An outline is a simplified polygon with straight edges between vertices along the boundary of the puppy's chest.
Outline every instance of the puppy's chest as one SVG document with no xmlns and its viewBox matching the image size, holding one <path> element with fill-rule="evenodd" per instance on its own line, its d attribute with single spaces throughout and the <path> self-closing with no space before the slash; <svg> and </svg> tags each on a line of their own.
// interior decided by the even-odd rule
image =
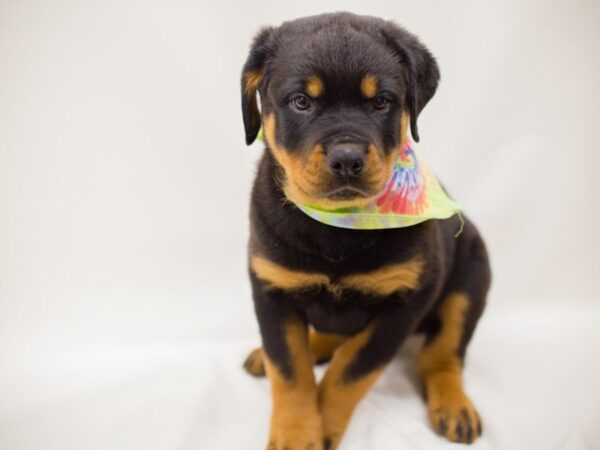
<svg viewBox="0 0 600 450">
<path fill-rule="evenodd" d="M 357 293 L 372 296 L 384 297 L 397 293 L 403 293 L 417 290 L 420 286 L 421 279 L 425 262 L 421 255 L 416 255 L 399 262 L 386 263 L 364 270 L 354 270 L 350 267 L 340 273 L 332 267 L 332 270 L 302 270 L 272 260 L 262 254 L 253 254 L 250 260 L 250 266 L 255 276 L 265 284 L 267 288 L 294 293 L 299 291 L 316 290 L 325 291 L 334 298 L 340 299 Z"/>
</svg>

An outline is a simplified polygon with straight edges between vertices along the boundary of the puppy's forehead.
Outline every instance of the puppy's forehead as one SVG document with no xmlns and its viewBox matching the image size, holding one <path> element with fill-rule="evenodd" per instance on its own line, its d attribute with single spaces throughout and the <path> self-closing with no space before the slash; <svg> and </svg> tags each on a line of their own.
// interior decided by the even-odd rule
<svg viewBox="0 0 600 450">
<path fill-rule="evenodd" d="M 280 37 L 270 70 L 274 81 L 283 90 L 292 90 L 301 88 L 319 93 L 329 87 L 342 88 L 346 86 L 359 89 L 365 77 L 369 73 L 371 81 L 376 80 L 382 83 L 402 82 L 403 78 L 399 56 L 382 41 L 353 27 L 340 25 L 332 28 L 322 28 L 317 30 L 293 29 L 289 32 L 284 29 L 280 31 Z"/>
</svg>

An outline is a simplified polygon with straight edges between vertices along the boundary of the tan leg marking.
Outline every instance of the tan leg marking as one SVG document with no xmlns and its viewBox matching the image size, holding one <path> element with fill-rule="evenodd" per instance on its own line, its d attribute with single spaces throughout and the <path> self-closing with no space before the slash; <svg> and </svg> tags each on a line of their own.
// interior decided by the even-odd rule
<svg viewBox="0 0 600 450">
<path fill-rule="evenodd" d="M 323 428 L 325 439 L 329 441 L 331 450 L 336 449 L 345 431 L 356 406 L 376 381 L 384 368 L 380 368 L 359 379 L 348 381 L 344 379 L 344 373 L 346 369 L 352 362 L 361 348 L 367 343 L 372 333 L 371 327 L 349 339 L 336 350 L 329 367 L 319 386 L 319 401 L 323 422 Z"/>
<path fill-rule="evenodd" d="M 347 336 L 318 332 L 312 329 L 309 336 L 309 342 L 311 350 L 316 362 L 322 362 L 330 360 L 337 348 L 341 346 L 348 338 Z"/>
<path fill-rule="evenodd" d="M 334 334 L 326 334 L 311 330 L 309 334 L 309 346 L 315 362 L 329 361 L 335 351 L 348 337 Z M 263 348 L 256 348 L 250 352 L 244 364 L 244 369 L 253 376 L 261 377 L 266 375 L 263 358 Z"/>
<path fill-rule="evenodd" d="M 478 414 L 472 403 L 463 390 L 462 375 L 462 363 L 457 354 L 462 336 L 465 317 L 469 304 L 468 299 L 465 294 L 455 293 L 448 296 L 439 307 L 439 317 L 441 321 L 441 331 L 430 344 L 426 345 L 419 355 L 418 362 L 418 369 L 419 375 L 424 385 L 427 398 L 429 420 L 435 430 L 452 441 L 469 443 L 474 441 L 481 433 L 481 422 Z"/>
<path fill-rule="evenodd" d="M 366 293 L 384 296 L 397 292 L 417 289 L 424 264 L 423 259 L 420 254 L 405 262 L 390 265 L 364 273 L 348 275 L 334 282 L 326 274 L 293 270 L 273 262 L 260 255 L 253 255 L 249 265 L 258 278 L 268 283 L 269 287 L 287 290 L 295 290 L 322 287 L 334 295 L 340 297 L 344 289 L 349 289 Z"/>
<path fill-rule="evenodd" d="M 266 372 L 270 381 L 273 404 L 268 450 L 323 450 L 322 422 L 318 407 L 317 394 L 317 388 L 313 371 L 313 357 L 308 346 L 308 333 L 307 326 L 298 320 L 293 320 L 287 324 L 285 334 L 293 369 L 293 378 L 286 378 L 264 352 L 263 354 Z"/>
</svg>

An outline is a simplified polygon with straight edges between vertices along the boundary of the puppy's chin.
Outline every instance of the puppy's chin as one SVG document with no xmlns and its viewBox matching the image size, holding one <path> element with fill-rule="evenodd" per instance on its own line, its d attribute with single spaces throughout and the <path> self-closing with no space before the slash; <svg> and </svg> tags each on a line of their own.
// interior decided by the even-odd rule
<svg viewBox="0 0 600 450">
<path fill-rule="evenodd" d="M 332 190 L 316 192 L 307 192 L 295 183 L 287 182 L 285 190 L 289 198 L 295 203 L 299 203 L 326 209 L 334 209 L 354 207 L 363 207 L 374 201 L 380 191 L 372 192 L 350 186 L 345 186 Z"/>
<path fill-rule="evenodd" d="M 343 187 L 330 192 L 323 196 L 333 201 L 351 201 L 358 198 L 370 197 L 368 194 L 360 190 L 350 187 Z"/>
</svg>

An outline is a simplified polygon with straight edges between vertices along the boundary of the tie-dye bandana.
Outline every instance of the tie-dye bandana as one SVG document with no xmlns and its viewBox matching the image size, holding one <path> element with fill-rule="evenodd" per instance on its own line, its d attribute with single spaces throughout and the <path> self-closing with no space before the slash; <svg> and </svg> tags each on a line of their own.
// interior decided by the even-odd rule
<svg viewBox="0 0 600 450">
<path fill-rule="evenodd" d="M 395 163 L 392 175 L 382 192 L 368 206 L 358 207 L 349 207 L 329 210 L 318 206 L 297 203 L 290 199 L 301 210 L 314 219 L 328 225 L 344 228 L 368 230 L 405 227 L 417 224 L 430 219 L 443 219 L 448 218 L 459 212 L 459 206 L 447 196 L 436 177 L 416 155 L 411 142 L 407 142 L 400 152 L 399 156 Z"/>
</svg>

